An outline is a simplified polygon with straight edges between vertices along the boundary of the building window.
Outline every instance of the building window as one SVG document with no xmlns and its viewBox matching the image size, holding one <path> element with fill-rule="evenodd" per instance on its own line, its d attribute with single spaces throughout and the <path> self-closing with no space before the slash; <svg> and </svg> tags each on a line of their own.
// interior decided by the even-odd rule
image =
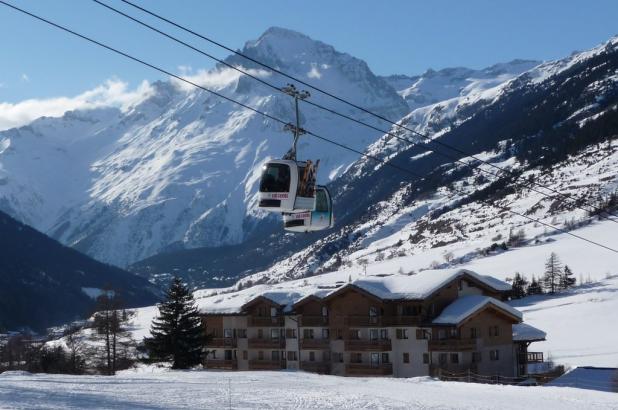
<svg viewBox="0 0 618 410">
<path fill-rule="evenodd" d="M 297 352 L 295 351 L 287 351 L 287 360 L 290 361 L 297 361 Z"/>
<path fill-rule="evenodd" d="M 264 360 L 264 352 L 262 351 L 258 351 L 258 360 Z"/>
<path fill-rule="evenodd" d="M 423 363 L 425 364 L 429 364 L 430 362 L 430 357 L 428 353 L 423 353 Z"/>
<path fill-rule="evenodd" d="M 322 356 L 322 361 L 325 362 L 329 362 L 331 359 L 331 352 L 326 350 L 324 350 Z"/>
<path fill-rule="evenodd" d="M 233 356 L 232 350 L 225 350 L 224 353 L 224 360 L 232 360 Z"/>
<path fill-rule="evenodd" d="M 496 326 L 490 326 L 489 329 L 489 336 L 491 337 L 495 337 L 499 335 L 499 328 L 496 324 Z"/>
<path fill-rule="evenodd" d="M 270 316 L 272 317 L 276 317 L 277 315 L 277 309 L 275 307 L 271 307 L 270 310 Z"/>
<path fill-rule="evenodd" d="M 237 337 L 240 338 L 247 338 L 247 329 L 237 329 Z"/>
<path fill-rule="evenodd" d="M 396 329 L 396 338 L 399 339 L 408 339 L 408 336 L 407 329 Z"/>
<path fill-rule="evenodd" d="M 243 350 L 242 356 L 243 360 L 248 360 L 248 352 L 247 350 Z"/>
<path fill-rule="evenodd" d="M 343 330 L 340 328 L 336 328 L 335 331 L 335 338 L 340 340 L 343 339 Z"/>
<path fill-rule="evenodd" d="M 440 353 L 438 358 L 439 360 L 439 364 L 442 365 L 446 364 L 447 362 L 447 354 L 445 353 Z"/>
<path fill-rule="evenodd" d="M 377 324 L 378 322 L 378 308 L 373 306 L 369 308 L 369 315 L 370 323 L 373 324 Z"/>
<path fill-rule="evenodd" d="M 388 340 L 388 330 L 386 329 L 380 329 L 380 338 L 383 340 Z"/>
<path fill-rule="evenodd" d="M 360 353 L 350 353 L 350 362 L 353 363 L 362 363 L 362 354 Z"/>
<path fill-rule="evenodd" d="M 328 308 L 325 306 L 324 305 L 321 309 L 321 312 L 323 317 L 327 317 L 328 315 Z"/>
<path fill-rule="evenodd" d="M 499 350 L 495 349 L 497 350 L 490 350 L 490 360 L 495 361 L 499 360 Z"/>
<path fill-rule="evenodd" d="M 332 358 L 333 362 L 339 363 L 343 363 L 344 361 L 343 353 L 339 352 L 333 352 L 332 354 Z"/>
<path fill-rule="evenodd" d="M 403 363 L 410 363 L 410 354 L 408 353 L 403 353 Z"/>
<path fill-rule="evenodd" d="M 481 352 L 473 352 L 472 355 L 472 361 L 473 363 L 477 363 L 481 362 L 481 358 L 482 358 Z"/>
<path fill-rule="evenodd" d="M 309 361 L 314 362 L 315 360 L 315 353 L 314 351 L 310 351 L 309 354 Z"/>
<path fill-rule="evenodd" d="M 476 339 L 478 336 L 477 332 L 477 328 L 473 327 L 471 327 L 470 330 L 470 338 L 472 339 Z"/>
<path fill-rule="evenodd" d="M 323 330 L 322 328 L 322 338 L 325 339 L 329 339 L 330 335 L 329 333 L 329 329 L 328 328 L 324 328 Z"/>
<path fill-rule="evenodd" d="M 451 356 L 451 363 L 454 364 L 458 364 L 459 362 L 459 354 L 457 353 L 452 353 Z"/>
<path fill-rule="evenodd" d="M 382 353 L 381 357 L 382 363 L 390 363 L 390 360 L 389 353 Z"/>
<path fill-rule="evenodd" d="M 212 355 L 212 359 L 216 359 L 216 350 L 213 350 L 211 351 Z"/>
<path fill-rule="evenodd" d="M 224 329 L 224 338 L 232 338 L 233 336 L 233 330 L 229 328 L 225 328 L 227 329 Z"/>
<path fill-rule="evenodd" d="M 372 367 L 378 367 L 379 363 L 379 353 L 371 353 L 370 356 L 370 363 Z"/>
<path fill-rule="evenodd" d="M 286 331 L 286 338 L 291 339 L 296 339 L 296 329 L 291 328 L 287 328 Z"/>
<path fill-rule="evenodd" d="M 416 339 L 425 339 L 427 338 L 426 333 L 424 329 L 416 329 Z"/>
<path fill-rule="evenodd" d="M 443 329 L 439 329 L 438 332 L 438 338 L 439 340 L 443 340 L 446 339 L 446 331 Z"/>
<path fill-rule="evenodd" d="M 313 339 L 314 337 L 314 330 L 312 329 L 303 329 L 303 338 L 306 339 Z"/>
<path fill-rule="evenodd" d="M 280 357 L 280 352 L 278 351 L 272 351 L 271 353 L 271 357 L 272 361 L 279 361 Z"/>
<path fill-rule="evenodd" d="M 379 334 L 378 329 L 370 329 L 370 340 L 378 340 L 379 336 Z"/>
<path fill-rule="evenodd" d="M 350 329 L 349 333 L 350 337 L 350 339 L 355 340 L 360 340 L 361 338 L 361 333 L 360 329 Z"/>
<path fill-rule="evenodd" d="M 279 329 L 274 328 L 272 329 L 271 330 L 271 339 L 276 340 L 278 340 L 280 335 L 280 333 Z"/>
<path fill-rule="evenodd" d="M 258 339 L 263 339 L 263 329 L 258 329 Z"/>
<path fill-rule="evenodd" d="M 459 332 L 457 328 L 450 328 L 449 331 L 449 337 L 452 338 L 458 338 L 459 336 Z"/>
</svg>

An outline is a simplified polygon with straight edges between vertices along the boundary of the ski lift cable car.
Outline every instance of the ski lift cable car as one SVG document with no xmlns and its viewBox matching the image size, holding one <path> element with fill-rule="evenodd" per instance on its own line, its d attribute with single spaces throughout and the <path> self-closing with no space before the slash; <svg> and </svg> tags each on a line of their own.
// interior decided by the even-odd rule
<svg viewBox="0 0 618 410">
<path fill-rule="evenodd" d="M 334 223 L 332 200 L 331 196 L 328 190 L 325 186 L 317 186 L 316 191 L 316 202 L 315 209 L 311 211 L 292 213 L 283 213 L 284 230 L 294 232 L 309 232 L 322 230 L 332 228 Z"/>
<path fill-rule="evenodd" d="M 298 100 L 309 97 L 309 93 L 305 91 L 297 91 L 293 85 L 289 85 L 281 90 L 294 97 L 296 114 L 296 125 L 286 124 L 285 130 L 294 132 L 294 138 L 292 147 L 282 159 L 270 160 L 264 165 L 259 188 L 259 208 L 273 212 L 298 212 L 311 211 L 315 209 L 316 195 L 315 191 L 317 171 L 319 160 L 314 163 L 310 160 L 304 161 L 298 161 L 296 157 L 296 148 L 299 137 L 306 132 L 300 126 L 298 106 Z"/>
</svg>

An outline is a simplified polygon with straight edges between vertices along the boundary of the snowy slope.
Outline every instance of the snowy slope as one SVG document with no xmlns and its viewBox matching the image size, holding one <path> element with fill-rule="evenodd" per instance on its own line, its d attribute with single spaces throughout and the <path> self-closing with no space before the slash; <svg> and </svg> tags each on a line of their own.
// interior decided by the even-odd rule
<svg viewBox="0 0 618 410">
<path fill-rule="evenodd" d="M 266 159 L 283 155 L 290 146 L 291 137 L 282 131 L 282 126 L 223 100 L 173 81 L 152 84 L 141 100 L 121 109 L 101 107 L 67 113 L 59 118 L 41 118 L 27 126 L 0 132 L 0 209 L 70 245 L 102 260 L 122 265 L 138 260 L 170 247 L 218 246 L 242 241 L 258 219 L 264 216 L 255 210 L 255 192 L 261 166 Z M 374 76 L 364 62 L 296 32 L 272 27 L 256 41 L 248 42 L 243 50 L 317 85 L 390 117 L 399 118 L 407 112 L 407 105 L 385 81 Z M 192 80 L 286 121 L 293 120 L 292 102 L 289 98 L 226 67 L 218 67 L 212 71 L 195 73 Z M 330 116 L 309 107 L 303 107 L 303 124 L 309 124 L 311 130 L 362 150 L 380 136 L 376 132 L 343 122 L 334 124 Z M 324 183 L 340 174 L 359 157 L 351 152 L 333 152 L 325 143 L 305 138 L 299 145 L 301 158 L 321 158 L 320 177 Z M 255 74 L 278 86 L 286 85 L 287 80 L 260 70 L 252 70 Z M 312 100 L 323 103 L 323 99 L 316 95 Z M 230 64 L 241 63 L 230 57 Z"/>
<path fill-rule="evenodd" d="M 347 378 L 309 374 L 301 372 L 268 372 L 170 371 L 146 368 L 138 371 L 126 371 L 116 376 L 29 375 L 9 372 L 0 375 L 0 407 L 8 409 L 81 409 L 85 408 L 180 409 L 214 408 L 253 409 L 455 409 L 583 409 L 615 409 L 618 402 L 615 394 L 563 387 L 522 387 L 435 381 L 427 378 L 398 379 L 386 378 Z M 155 390 L 157 394 L 143 394 Z"/>
</svg>

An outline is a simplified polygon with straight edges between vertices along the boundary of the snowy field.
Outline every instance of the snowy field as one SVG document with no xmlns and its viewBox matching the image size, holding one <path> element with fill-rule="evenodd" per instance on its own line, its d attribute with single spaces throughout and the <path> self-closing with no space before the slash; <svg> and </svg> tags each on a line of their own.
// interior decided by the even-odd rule
<svg viewBox="0 0 618 410">
<path fill-rule="evenodd" d="M 425 378 L 400 379 L 382 378 L 347 378 L 309 374 L 298 372 L 225 372 L 203 371 L 174 372 L 157 370 L 152 373 L 141 371 L 125 371 L 116 377 L 50 375 L 0 374 L 0 409 L 87 409 L 229 409 L 248 409 L 498 409 L 618 409 L 618 394 L 562 387 L 523 387 L 440 382 Z"/>
</svg>

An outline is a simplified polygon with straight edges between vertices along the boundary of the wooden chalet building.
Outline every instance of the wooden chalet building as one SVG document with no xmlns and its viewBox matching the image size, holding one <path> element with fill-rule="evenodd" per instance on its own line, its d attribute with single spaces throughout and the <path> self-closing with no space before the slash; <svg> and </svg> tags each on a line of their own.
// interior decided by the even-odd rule
<svg viewBox="0 0 618 410">
<path fill-rule="evenodd" d="M 350 283 L 324 289 L 318 287 L 274 288 L 262 293 L 248 289 L 222 300 L 221 296 L 200 305 L 207 333 L 212 337 L 207 347 L 206 368 L 235 370 L 263 370 L 296 369 L 318 373 L 349 376 L 385 376 L 406 377 L 467 372 L 483 375 L 517 377 L 527 375 L 529 359 L 537 360 L 538 356 L 530 355 L 527 349 L 531 342 L 545 339 L 545 333 L 522 323 L 522 314 L 502 301 L 508 297 L 510 285 L 497 279 L 461 269 L 424 271 L 415 275 L 368 276 Z"/>
</svg>

